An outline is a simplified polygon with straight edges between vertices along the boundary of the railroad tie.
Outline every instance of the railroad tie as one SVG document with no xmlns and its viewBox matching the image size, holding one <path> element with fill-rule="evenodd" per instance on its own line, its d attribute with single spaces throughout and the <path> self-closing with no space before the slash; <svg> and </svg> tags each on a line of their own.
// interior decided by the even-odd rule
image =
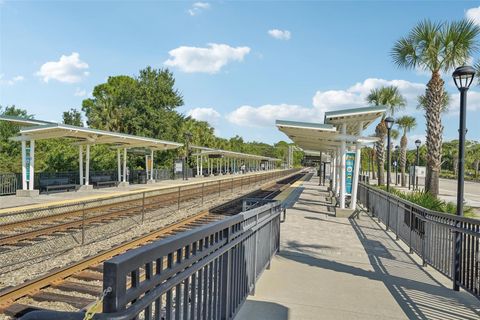
<svg viewBox="0 0 480 320">
<path fill-rule="evenodd" d="M 69 292 L 75 292 L 96 296 L 100 295 L 102 293 L 102 289 L 100 286 L 96 286 L 92 285 L 69 281 L 68 280 L 52 286 L 53 288 Z"/>
<path fill-rule="evenodd" d="M 87 271 L 83 271 L 73 275 L 72 277 L 79 280 L 88 281 L 103 281 L 103 277 L 102 273 Z"/>
<path fill-rule="evenodd" d="M 45 301 L 49 302 L 50 301 L 61 302 L 66 303 L 76 308 L 81 309 L 85 307 L 91 303 L 95 301 L 95 299 L 90 299 L 86 298 L 67 295 L 49 292 L 41 291 L 37 293 L 32 295 L 31 294 L 31 298 L 37 301 Z"/>
</svg>

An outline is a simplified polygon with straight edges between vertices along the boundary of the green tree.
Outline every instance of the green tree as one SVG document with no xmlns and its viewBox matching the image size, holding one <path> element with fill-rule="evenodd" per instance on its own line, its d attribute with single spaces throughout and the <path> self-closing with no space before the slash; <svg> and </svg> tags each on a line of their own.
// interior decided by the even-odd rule
<svg viewBox="0 0 480 320">
<path fill-rule="evenodd" d="M 397 66 L 409 69 L 419 69 L 431 72 L 431 78 L 427 84 L 425 95 L 425 115 L 427 127 L 426 145 L 428 150 L 427 155 L 427 169 L 426 190 L 436 196 L 439 192 L 439 177 L 441 165 L 443 128 L 441 120 L 441 114 L 443 106 L 442 102 L 444 98 L 444 81 L 441 77 L 441 71 L 447 72 L 460 65 L 464 64 L 477 48 L 476 38 L 480 32 L 480 28 L 472 21 L 464 20 L 447 23 L 436 23 L 426 20 L 417 24 L 406 37 L 399 39 L 395 44 L 392 50 L 392 59 Z"/>
<path fill-rule="evenodd" d="M 416 119 L 411 116 L 402 116 L 396 120 L 397 125 L 402 131 L 402 136 L 400 142 L 400 157 L 401 179 L 401 186 L 404 187 L 406 186 L 406 179 L 405 175 L 406 171 L 406 157 L 408 141 L 407 135 L 410 131 L 416 127 Z"/>
<path fill-rule="evenodd" d="M 63 112 L 63 122 L 64 124 L 76 126 L 83 127 L 83 123 L 81 113 L 77 110 L 73 108 L 68 111 Z"/>
<path fill-rule="evenodd" d="M 383 185 L 385 181 L 385 140 L 387 133 L 385 122 L 386 115 L 390 115 L 392 116 L 398 111 L 405 107 L 406 101 L 399 91 L 397 87 L 393 86 L 384 86 L 384 87 L 372 89 L 366 99 L 367 102 L 376 106 L 383 106 L 387 108 L 386 112 L 382 117 L 380 123 L 376 126 L 375 133 L 379 139 L 376 145 L 376 153 L 378 185 Z"/>
<path fill-rule="evenodd" d="M 17 125 L 4 121 L 0 121 L 0 172 L 19 172 L 21 168 L 21 148 L 20 143 L 9 140 L 12 137 L 18 134 L 20 127 Z M 33 119 L 33 116 L 31 115 L 25 110 L 12 105 L 4 107 L 0 106 L 0 115 L 5 116 L 11 116 L 28 119 Z"/>
</svg>

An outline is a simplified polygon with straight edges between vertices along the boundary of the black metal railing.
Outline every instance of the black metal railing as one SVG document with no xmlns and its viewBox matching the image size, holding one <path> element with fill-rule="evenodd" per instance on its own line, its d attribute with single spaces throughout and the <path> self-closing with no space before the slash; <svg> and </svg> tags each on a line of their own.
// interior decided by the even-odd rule
<svg viewBox="0 0 480 320">
<path fill-rule="evenodd" d="M 103 284 L 106 295 L 103 301 L 103 312 L 95 315 L 92 319 L 233 319 L 250 292 L 254 291 L 257 277 L 270 265 L 271 257 L 279 250 L 281 206 L 279 202 L 273 202 L 227 218 L 150 244 L 130 251 L 105 262 L 103 267 L 104 277 Z M 43 311 L 36 311 L 27 314 L 24 319 L 83 319 L 84 313 Z"/>
<path fill-rule="evenodd" d="M 480 298 L 480 221 L 475 219 L 461 217 L 433 211 L 422 207 L 389 193 L 363 183 L 359 183 L 358 194 L 358 201 L 370 212 L 372 216 L 376 217 L 390 229 L 409 246 L 410 252 L 414 252 L 421 257 L 424 265 L 430 265 L 453 281 L 454 231 L 460 232 L 462 241 L 460 262 L 461 276 L 458 285 Z"/>
<path fill-rule="evenodd" d="M 18 182 L 17 175 L 14 173 L 0 173 L 0 195 L 6 195 L 15 194 L 18 187 Z"/>
</svg>

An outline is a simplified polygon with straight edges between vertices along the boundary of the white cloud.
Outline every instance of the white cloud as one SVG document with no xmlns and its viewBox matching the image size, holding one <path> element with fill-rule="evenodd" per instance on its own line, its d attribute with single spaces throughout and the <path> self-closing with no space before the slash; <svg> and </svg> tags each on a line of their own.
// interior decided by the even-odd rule
<svg viewBox="0 0 480 320">
<path fill-rule="evenodd" d="M 188 11 L 188 13 L 192 16 L 198 15 L 200 13 L 204 10 L 206 10 L 210 8 L 211 7 L 210 3 L 206 2 L 194 2 L 192 6 Z"/>
<path fill-rule="evenodd" d="M 318 111 L 314 108 L 303 107 L 298 105 L 282 104 L 269 104 L 258 107 L 254 107 L 247 105 L 241 106 L 230 113 L 226 117 L 228 121 L 239 126 L 254 127 L 266 127 L 273 126 L 276 119 L 284 119 L 300 121 L 321 121 Z"/>
<path fill-rule="evenodd" d="M 241 62 L 250 51 L 250 47 L 232 47 L 228 45 L 211 43 L 206 47 L 194 47 L 182 46 L 168 52 L 171 57 L 163 63 L 167 66 L 180 68 L 179 69 L 184 72 L 191 73 L 200 72 L 213 74 L 218 72 L 226 65 L 230 62 L 235 61 Z"/>
<path fill-rule="evenodd" d="M 291 37 L 291 32 L 287 30 L 272 29 L 268 31 L 268 34 L 274 38 L 280 40 L 289 40 Z"/>
<path fill-rule="evenodd" d="M 13 78 L 9 79 L 3 79 L 4 75 L 2 74 L 0 74 L 0 84 L 3 85 L 8 85 L 10 86 L 15 84 L 24 80 L 24 77 L 20 75 L 14 76 Z"/>
<path fill-rule="evenodd" d="M 276 119 L 312 122 L 323 122 L 325 112 L 330 111 L 367 106 L 365 99 L 371 89 L 383 86 L 393 85 L 397 86 L 406 99 L 410 109 L 416 107 L 417 96 L 425 91 L 425 85 L 402 80 L 389 80 L 370 78 L 362 82 L 357 83 L 345 90 L 339 90 L 317 91 L 312 99 L 312 107 L 308 107 L 288 104 L 268 104 L 256 107 L 247 105 L 240 106 L 226 116 L 227 120 L 232 123 L 240 126 L 259 127 L 266 127 L 273 126 Z"/>
<path fill-rule="evenodd" d="M 471 8 L 467 10 L 465 14 L 467 19 L 469 19 L 476 23 L 478 25 L 480 25 L 480 7 L 474 7 L 476 8 Z"/>
<path fill-rule="evenodd" d="M 198 107 L 187 111 L 187 115 L 190 116 L 195 119 L 201 121 L 205 121 L 211 124 L 212 125 L 214 125 L 218 123 L 221 117 L 220 113 L 215 110 L 216 109 L 210 108 L 202 108 Z"/>
<path fill-rule="evenodd" d="M 74 91 L 74 96 L 83 97 L 87 95 L 85 94 L 87 94 L 85 89 L 76 88 L 75 93 Z"/>
<path fill-rule="evenodd" d="M 476 91 L 474 91 L 470 89 L 468 92 L 467 101 L 467 111 L 480 111 L 480 92 Z M 456 93 L 450 96 L 450 100 L 448 112 L 449 115 L 458 115 L 459 113 L 460 99 L 460 93 Z"/>
<path fill-rule="evenodd" d="M 78 53 L 74 52 L 70 56 L 62 55 L 58 61 L 53 61 L 47 62 L 41 66 L 40 70 L 36 74 L 42 78 L 45 83 L 52 79 L 59 81 L 59 82 L 72 83 L 80 82 L 83 78 L 89 74 L 87 70 L 89 67 L 87 63 L 80 60 Z"/>
</svg>

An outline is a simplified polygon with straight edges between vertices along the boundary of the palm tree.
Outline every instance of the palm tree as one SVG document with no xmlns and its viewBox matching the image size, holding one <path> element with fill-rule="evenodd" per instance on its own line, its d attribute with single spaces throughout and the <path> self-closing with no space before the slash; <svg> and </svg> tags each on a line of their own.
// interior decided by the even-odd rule
<svg viewBox="0 0 480 320">
<path fill-rule="evenodd" d="M 400 156 L 401 178 L 401 186 L 404 187 L 406 186 L 405 172 L 406 166 L 406 157 L 408 140 L 407 137 L 407 133 L 411 131 L 412 129 L 416 127 L 417 123 L 415 118 L 411 116 L 402 116 L 396 120 L 397 125 L 402 131 L 402 135 L 400 143 Z"/>
<path fill-rule="evenodd" d="M 384 106 L 387 108 L 387 112 L 382 117 L 380 123 L 376 126 L 375 133 L 379 139 L 376 144 L 376 157 L 378 176 L 377 174 L 378 181 L 378 185 L 383 185 L 385 180 L 384 167 L 385 159 L 384 154 L 385 150 L 385 140 L 387 133 L 387 129 L 385 123 L 386 114 L 393 116 L 397 111 L 405 107 L 406 101 L 399 91 L 397 87 L 393 86 L 385 86 L 378 88 L 372 89 L 366 99 L 367 102 L 376 106 Z"/>
<path fill-rule="evenodd" d="M 426 145 L 427 149 L 427 176 L 425 189 L 437 197 L 439 190 L 439 178 L 441 163 L 443 126 L 441 120 L 442 99 L 445 93 L 444 88 L 444 82 L 441 76 L 441 72 L 447 72 L 460 65 L 464 64 L 467 60 L 478 48 L 475 39 L 480 32 L 480 28 L 472 20 L 462 20 L 454 22 L 434 23 L 426 20 L 417 24 L 406 37 L 402 38 L 396 42 L 392 50 L 392 59 L 397 66 L 409 69 L 419 69 L 431 72 L 431 78 L 427 85 L 425 93 L 425 115 L 427 127 Z"/>
</svg>

